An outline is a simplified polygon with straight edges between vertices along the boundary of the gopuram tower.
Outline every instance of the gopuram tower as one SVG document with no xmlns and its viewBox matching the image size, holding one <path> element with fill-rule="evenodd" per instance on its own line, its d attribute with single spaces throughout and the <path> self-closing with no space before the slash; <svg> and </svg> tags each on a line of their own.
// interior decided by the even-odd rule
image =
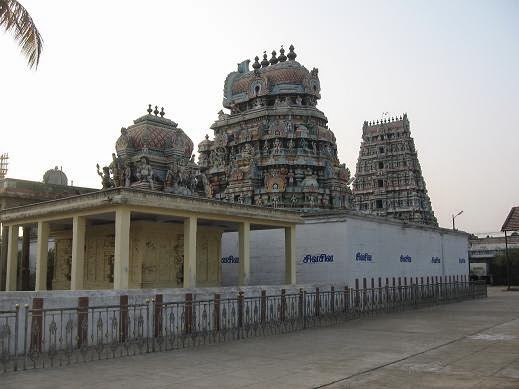
<svg viewBox="0 0 519 389">
<path fill-rule="evenodd" d="M 211 127 L 214 131 L 214 139 L 210 140 L 208 135 L 199 145 L 199 167 L 208 179 L 213 197 L 226 201 L 263 206 L 291 208 L 302 210 L 312 210 L 338 208 L 349 208 L 351 203 L 351 192 L 349 188 L 350 172 L 338 159 L 335 136 L 327 126 L 327 118 L 316 106 L 320 97 L 320 84 L 316 67 L 309 71 L 297 61 L 294 47 L 290 46 L 288 54 L 281 47 L 279 57 L 274 50 L 269 60 L 265 52 L 262 61 L 257 57 L 249 70 L 250 59 L 238 64 L 238 70 L 227 75 L 224 87 L 223 107 L 230 110 L 230 115 L 220 110 L 218 119 Z"/>
<path fill-rule="evenodd" d="M 406 114 L 398 118 L 389 118 L 374 122 L 364 122 L 362 139 L 353 188 L 355 208 L 359 211 L 419 223 L 437 226 L 438 224 L 433 212 L 418 159 L 413 139 L 410 133 L 410 125 Z"/>
</svg>

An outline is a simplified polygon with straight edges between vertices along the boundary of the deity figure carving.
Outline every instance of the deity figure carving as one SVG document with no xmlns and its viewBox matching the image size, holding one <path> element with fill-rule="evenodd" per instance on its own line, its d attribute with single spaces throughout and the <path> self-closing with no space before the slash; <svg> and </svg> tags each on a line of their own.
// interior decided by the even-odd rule
<svg viewBox="0 0 519 389">
<path fill-rule="evenodd" d="M 245 160 L 246 159 L 254 158 L 255 151 L 253 147 L 252 147 L 250 143 L 247 143 L 243 148 L 242 152 L 242 156 Z"/>
<path fill-rule="evenodd" d="M 290 202 L 291 200 L 291 207 L 294 208 L 297 206 L 297 197 L 294 193 L 291 197 Z"/>
<path fill-rule="evenodd" d="M 269 153 L 269 142 L 267 139 L 264 144 L 263 149 L 264 154 L 268 155 Z"/>
<path fill-rule="evenodd" d="M 295 143 L 292 138 L 291 138 L 288 143 L 288 150 L 291 154 L 293 152 L 295 147 Z"/>
<path fill-rule="evenodd" d="M 220 110 L 218 113 L 218 118 L 219 120 L 223 120 L 227 118 L 229 115 L 224 113 L 223 110 Z"/>
<path fill-rule="evenodd" d="M 273 146 L 272 153 L 276 155 L 282 154 L 282 143 L 279 138 L 276 138 L 274 142 L 273 141 Z"/>
<path fill-rule="evenodd" d="M 312 147 L 314 156 L 315 155 L 317 155 L 317 147 L 316 142 L 312 142 Z"/>
<path fill-rule="evenodd" d="M 287 175 L 288 179 L 288 185 L 289 187 L 293 187 L 294 185 L 294 174 L 291 170 Z"/>
<path fill-rule="evenodd" d="M 106 166 L 102 168 L 102 172 L 101 172 L 99 164 L 96 164 L 97 170 L 97 174 L 101 177 L 102 183 L 102 189 L 107 189 L 115 187 L 113 179 L 110 176 L 110 171 L 109 167 Z"/>
<path fill-rule="evenodd" d="M 173 188 L 177 186 L 178 184 L 178 168 L 175 162 L 168 164 L 168 169 L 166 173 L 164 184 L 165 189 L 168 188 Z"/>
<path fill-rule="evenodd" d="M 127 160 L 125 164 L 125 167 L 123 172 L 124 180 L 124 186 L 126 187 L 130 187 L 131 183 L 132 170 L 131 169 L 131 164 L 129 160 Z"/>
<path fill-rule="evenodd" d="M 301 106 L 302 104 L 302 100 L 301 96 L 298 95 L 295 100 L 296 101 L 296 105 Z"/>
<path fill-rule="evenodd" d="M 300 146 L 303 151 L 306 151 L 307 147 L 307 142 L 305 138 L 302 138 L 300 142 Z"/>
<path fill-rule="evenodd" d="M 257 164 L 255 159 L 251 159 L 249 169 L 249 178 L 253 179 L 258 177 L 259 173 Z"/>
<path fill-rule="evenodd" d="M 196 176 L 196 186 L 199 188 L 203 188 L 204 193 L 206 197 L 211 198 L 212 198 L 212 189 L 206 175 L 203 173 L 201 173 Z"/>
<path fill-rule="evenodd" d="M 114 184 L 115 187 L 119 187 L 122 186 L 121 174 L 120 163 L 115 153 L 112 153 L 112 161 L 109 165 L 109 172 L 111 173 Z"/>
<path fill-rule="evenodd" d="M 142 156 L 136 170 L 136 176 L 140 183 L 141 182 L 145 182 L 149 183 L 151 189 L 154 190 L 153 174 L 153 170 L 147 158 L 143 156 Z"/>
<path fill-rule="evenodd" d="M 128 136 L 128 132 L 126 128 L 122 127 L 121 130 L 121 134 L 119 138 L 116 142 L 116 149 L 119 150 L 123 150 L 132 146 L 130 137 Z"/>
<path fill-rule="evenodd" d="M 285 122 L 285 128 L 287 133 L 289 134 L 293 133 L 293 128 L 294 130 L 293 124 L 291 118 L 290 118 L 286 121 Z"/>
<path fill-rule="evenodd" d="M 273 195 L 271 201 L 273 208 L 278 208 L 279 203 L 280 199 L 279 195 Z"/>
</svg>

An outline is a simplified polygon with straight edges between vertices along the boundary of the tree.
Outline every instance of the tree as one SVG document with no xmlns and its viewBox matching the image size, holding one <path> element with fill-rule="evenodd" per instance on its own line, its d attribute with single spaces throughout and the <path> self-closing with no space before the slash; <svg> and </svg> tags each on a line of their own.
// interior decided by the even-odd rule
<svg viewBox="0 0 519 389">
<path fill-rule="evenodd" d="M 497 255 L 490 264 L 490 272 L 492 275 L 494 280 L 494 284 L 501 285 L 507 285 L 507 267 L 510 266 L 510 273 L 511 285 L 519 285 L 519 249 L 509 249 L 509 265 L 505 253 Z"/>
<path fill-rule="evenodd" d="M 11 32 L 21 48 L 22 53 L 26 56 L 28 62 L 29 68 L 37 68 L 43 47 L 43 40 L 32 18 L 26 9 L 16 0 L 0 0 L 0 27 L 4 28 L 6 32 Z"/>
</svg>

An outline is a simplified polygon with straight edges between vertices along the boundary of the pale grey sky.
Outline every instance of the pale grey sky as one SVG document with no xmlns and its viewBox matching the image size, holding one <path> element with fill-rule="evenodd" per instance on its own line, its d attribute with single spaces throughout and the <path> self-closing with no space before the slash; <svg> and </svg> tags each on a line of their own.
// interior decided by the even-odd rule
<svg viewBox="0 0 519 389">
<path fill-rule="evenodd" d="M 144 114 L 148 103 L 165 107 L 167 116 L 179 123 L 196 144 L 201 141 L 220 110 L 224 78 L 244 59 L 293 43 L 300 62 L 308 68 L 318 67 L 323 95 L 318 107 L 324 111 L 337 138 L 340 159 L 354 172 L 359 149 L 363 121 L 377 119 L 384 111 L 397 115 L 407 112 L 434 210 L 442 226 L 449 227 L 451 214 L 463 208 L 464 212 L 457 220 L 457 227 L 471 232 L 498 231 L 511 206 L 519 205 L 519 1 L 290 1 L 117 1 L 54 1 L 20 0 L 32 15 L 44 38 L 45 46 L 38 71 L 30 71 L 10 36 L 0 33 L 0 88 L 1 135 L 0 151 L 10 154 L 9 177 L 41 181 L 45 169 L 60 165 L 77 186 L 100 187 L 94 164 L 108 163 L 121 127 L 130 125 L 134 119 Z"/>
</svg>

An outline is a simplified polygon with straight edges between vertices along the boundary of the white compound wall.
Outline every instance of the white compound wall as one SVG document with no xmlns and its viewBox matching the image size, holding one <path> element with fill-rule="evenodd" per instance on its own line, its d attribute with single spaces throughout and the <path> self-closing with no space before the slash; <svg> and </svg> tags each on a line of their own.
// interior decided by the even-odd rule
<svg viewBox="0 0 519 389">
<path fill-rule="evenodd" d="M 401 284 L 413 282 L 427 281 L 427 277 L 449 277 L 468 278 L 468 234 L 449 230 L 405 223 L 384 218 L 361 215 L 352 212 L 338 216 L 305 218 L 305 224 L 296 227 L 296 241 L 297 283 L 312 283 L 345 284 L 354 287 L 357 279 L 361 287 L 365 277 L 369 288 L 372 277 L 376 287 L 380 276 L 383 286 L 386 281 L 398 283 L 399 276 Z M 285 271 L 284 258 L 284 229 L 275 230 L 251 231 L 251 285 L 268 284 L 283 284 Z M 238 281 L 238 233 L 225 233 L 222 239 L 222 285 L 236 285 Z"/>
</svg>

